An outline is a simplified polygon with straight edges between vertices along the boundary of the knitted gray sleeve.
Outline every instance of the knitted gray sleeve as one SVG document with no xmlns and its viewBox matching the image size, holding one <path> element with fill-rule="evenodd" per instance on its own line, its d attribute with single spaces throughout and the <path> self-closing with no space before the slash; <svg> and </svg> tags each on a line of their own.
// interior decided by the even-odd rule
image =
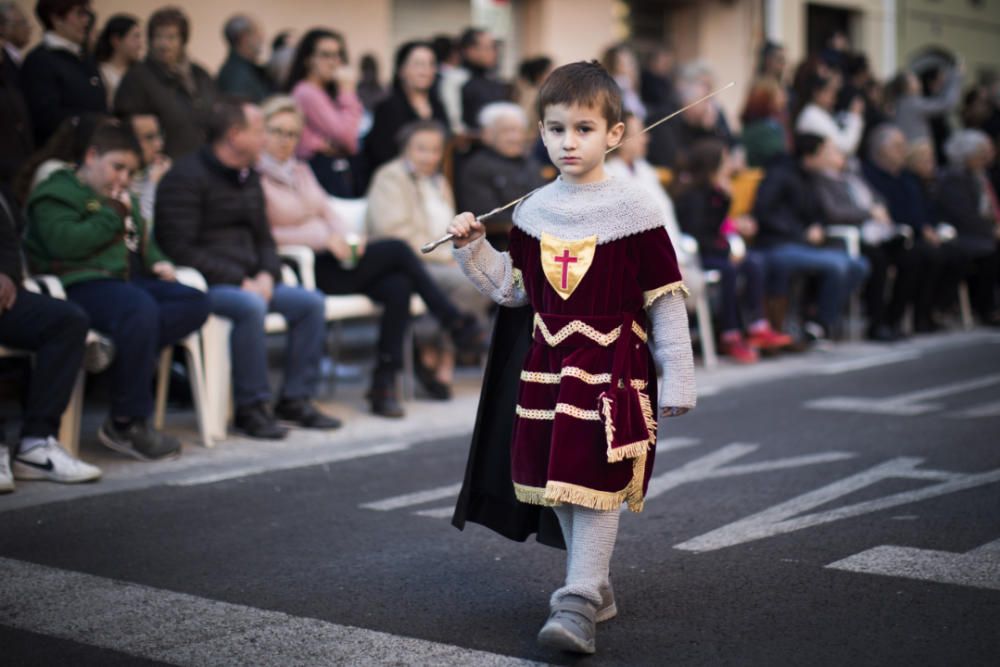
<svg viewBox="0 0 1000 667">
<path fill-rule="evenodd" d="M 655 300 L 646 310 L 652 325 L 653 339 L 653 354 L 662 375 L 659 387 L 659 407 L 683 407 L 692 408 L 696 405 L 697 399 L 692 346 L 689 331 L 687 311 L 682 293 L 668 293 Z"/>
<path fill-rule="evenodd" d="M 481 237 L 461 248 L 453 248 L 453 254 L 465 274 L 479 291 L 501 305 L 515 307 L 526 305 L 528 300 L 520 270 L 514 268 L 510 253 L 501 253 L 486 241 L 485 237 Z"/>
</svg>

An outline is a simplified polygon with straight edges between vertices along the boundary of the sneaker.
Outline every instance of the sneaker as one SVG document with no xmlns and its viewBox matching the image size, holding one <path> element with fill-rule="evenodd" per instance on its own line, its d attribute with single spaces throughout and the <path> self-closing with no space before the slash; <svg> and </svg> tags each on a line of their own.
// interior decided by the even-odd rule
<svg viewBox="0 0 1000 667">
<path fill-rule="evenodd" d="M 336 429 L 342 427 L 342 421 L 336 418 L 327 415 L 318 410 L 312 402 L 306 399 L 281 399 L 275 407 L 274 412 L 277 418 L 303 428 L 326 430 Z"/>
<path fill-rule="evenodd" d="M 4 446 L 0 446 L 0 493 L 9 493 L 15 491 L 14 477 L 11 468 L 9 450 Z"/>
<path fill-rule="evenodd" d="M 596 611 L 594 605 L 582 597 L 568 594 L 553 607 L 548 620 L 538 634 L 538 642 L 545 647 L 569 652 L 591 654 L 596 653 Z"/>
<path fill-rule="evenodd" d="M 126 428 L 121 428 L 115 424 L 113 419 L 109 415 L 98 431 L 99 441 L 108 448 L 143 461 L 152 461 L 179 457 L 181 449 L 180 442 L 171 436 L 162 433 L 148 427 L 144 420 L 135 420 Z"/>
<path fill-rule="evenodd" d="M 602 599 L 601 605 L 597 610 L 595 616 L 595 623 L 601 623 L 613 618 L 617 615 L 618 611 L 614 595 L 613 589 L 609 581 L 600 588 Z"/>
<path fill-rule="evenodd" d="M 777 350 L 789 347 L 794 342 L 792 337 L 788 335 L 774 330 L 768 325 L 749 334 L 747 341 L 750 346 L 763 350 Z"/>
<path fill-rule="evenodd" d="M 14 477 L 19 480 L 43 480 L 64 483 L 76 483 L 94 481 L 101 477 L 102 472 L 98 467 L 88 464 L 69 454 L 54 436 L 49 436 L 43 445 L 32 447 L 29 451 L 19 452 L 13 459 L 12 465 Z"/>
<path fill-rule="evenodd" d="M 285 438 L 289 430 L 278 424 L 266 403 L 257 403 L 237 408 L 234 422 L 234 426 L 237 431 L 252 438 L 276 440 Z"/>
<path fill-rule="evenodd" d="M 754 348 L 748 345 L 744 338 L 741 335 L 732 337 L 723 337 L 720 348 L 722 354 L 731 358 L 736 362 L 742 364 L 753 364 L 759 362 L 759 354 Z"/>
</svg>

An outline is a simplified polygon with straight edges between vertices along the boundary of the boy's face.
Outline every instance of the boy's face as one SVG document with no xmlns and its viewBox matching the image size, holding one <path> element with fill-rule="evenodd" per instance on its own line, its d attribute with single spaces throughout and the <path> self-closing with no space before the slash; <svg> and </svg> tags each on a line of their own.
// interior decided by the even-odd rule
<svg viewBox="0 0 1000 667">
<path fill-rule="evenodd" d="M 127 188 L 133 173 L 137 170 L 139 163 L 139 156 L 132 151 L 124 150 L 114 150 L 100 153 L 94 148 L 89 148 L 85 156 L 84 163 L 85 170 L 81 172 L 81 180 L 94 191 L 103 196 L 113 196 Z"/>
<path fill-rule="evenodd" d="M 604 180 L 603 168 L 605 152 L 620 142 L 625 128 L 624 123 L 618 123 L 610 128 L 600 109 L 595 107 L 559 104 L 547 106 L 544 110 L 544 119 L 540 123 L 541 136 L 550 158 L 567 182 L 580 184 Z"/>
</svg>

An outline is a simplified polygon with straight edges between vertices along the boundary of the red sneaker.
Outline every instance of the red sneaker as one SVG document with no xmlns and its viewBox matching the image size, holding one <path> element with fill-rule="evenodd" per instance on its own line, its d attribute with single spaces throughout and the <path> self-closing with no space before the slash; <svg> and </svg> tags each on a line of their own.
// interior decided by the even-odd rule
<svg viewBox="0 0 1000 667">
<path fill-rule="evenodd" d="M 752 364 L 759 361 L 759 354 L 753 347 L 749 346 L 745 340 L 741 337 L 728 340 L 724 339 L 721 343 L 721 353 L 726 356 L 730 357 L 738 363 L 745 364 Z"/>
<path fill-rule="evenodd" d="M 748 338 L 748 343 L 752 346 L 764 350 L 775 350 L 785 348 L 793 344 L 793 338 L 786 334 L 775 331 L 769 327 L 757 331 L 750 334 Z"/>
</svg>

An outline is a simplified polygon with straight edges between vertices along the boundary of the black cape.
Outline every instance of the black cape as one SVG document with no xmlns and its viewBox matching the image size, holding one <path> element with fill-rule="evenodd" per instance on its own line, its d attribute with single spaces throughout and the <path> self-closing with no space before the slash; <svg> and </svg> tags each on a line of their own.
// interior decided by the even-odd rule
<svg viewBox="0 0 1000 667">
<path fill-rule="evenodd" d="M 523 542 L 534 532 L 539 543 L 558 548 L 566 548 L 556 516 L 550 508 L 522 503 L 515 498 L 512 480 L 510 448 L 520 374 L 531 343 L 533 310 L 526 306 L 519 308 L 500 307 L 489 353 L 465 477 L 452 521 L 453 525 L 462 530 L 467 522 L 478 523 L 512 540 Z"/>
</svg>

